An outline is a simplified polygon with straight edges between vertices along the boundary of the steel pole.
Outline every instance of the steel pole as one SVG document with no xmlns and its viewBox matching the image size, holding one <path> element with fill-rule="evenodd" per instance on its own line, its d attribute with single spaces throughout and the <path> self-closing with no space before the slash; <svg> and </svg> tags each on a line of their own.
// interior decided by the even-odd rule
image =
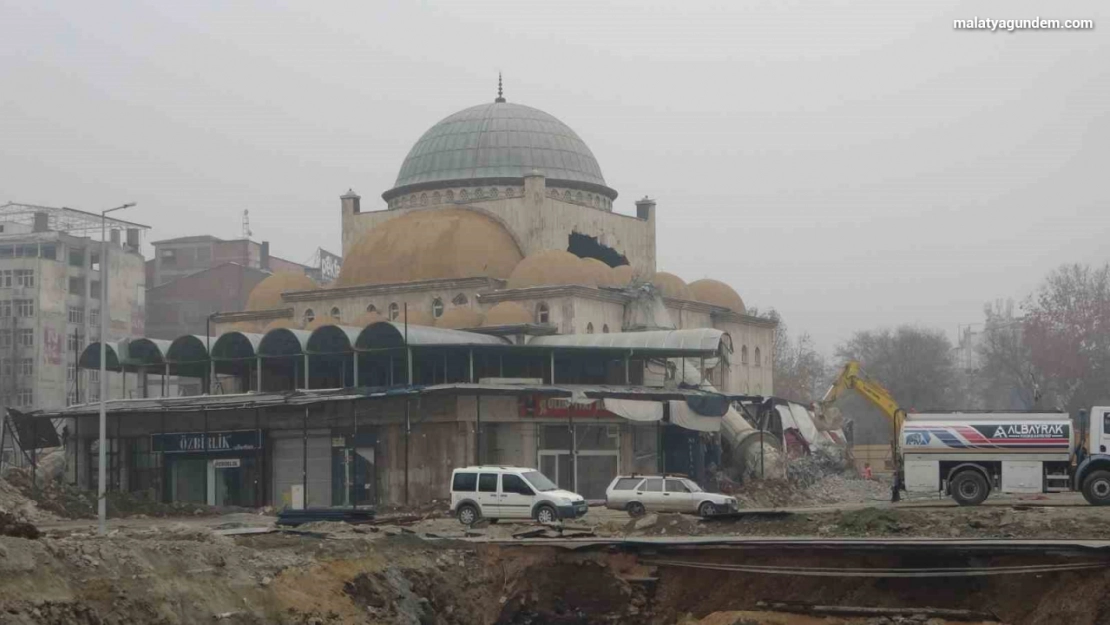
<svg viewBox="0 0 1110 625">
<path fill-rule="evenodd" d="M 101 294 L 100 303 L 100 372 L 99 384 L 100 394 L 99 417 L 98 482 L 98 533 L 105 536 L 107 529 L 106 483 L 107 479 L 106 406 L 107 385 L 106 368 L 106 345 L 110 307 L 108 299 L 108 247 L 106 237 L 106 217 L 108 213 L 134 206 L 133 202 L 118 207 L 102 211 L 102 219 L 100 273 Z"/>
</svg>

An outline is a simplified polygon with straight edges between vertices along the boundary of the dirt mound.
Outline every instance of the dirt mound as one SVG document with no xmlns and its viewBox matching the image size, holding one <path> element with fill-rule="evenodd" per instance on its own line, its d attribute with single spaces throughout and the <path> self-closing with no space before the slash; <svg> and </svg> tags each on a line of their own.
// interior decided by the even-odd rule
<svg viewBox="0 0 1110 625">
<path fill-rule="evenodd" d="M 84 490 L 60 480 L 49 480 L 33 486 L 30 470 L 22 468 L 8 470 L 5 476 L 9 489 L 13 489 L 23 501 L 32 502 L 41 510 L 61 518 L 74 519 L 91 519 L 97 517 L 97 493 Z M 135 492 L 109 492 L 106 496 L 109 516 L 116 517 L 146 516 L 156 517 L 215 515 L 222 511 L 211 506 L 178 502 L 166 503 L 157 500 L 157 494 L 152 491 Z"/>
<path fill-rule="evenodd" d="M 51 514 L 42 510 L 17 487 L 0 477 L 0 512 L 5 512 L 20 520 L 32 523 L 37 523 L 52 520 L 56 518 Z"/>
</svg>

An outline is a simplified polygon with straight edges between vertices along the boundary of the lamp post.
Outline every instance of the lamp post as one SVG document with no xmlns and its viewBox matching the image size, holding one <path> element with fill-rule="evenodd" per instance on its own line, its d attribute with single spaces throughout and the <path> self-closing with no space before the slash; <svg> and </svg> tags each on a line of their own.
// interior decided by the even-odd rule
<svg viewBox="0 0 1110 625">
<path fill-rule="evenodd" d="M 107 381 L 106 370 L 106 345 L 110 307 L 108 300 L 108 248 L 106 232 L 106 214 L 135 206 L 134 201 L 120 206 L 102 211 L 102 220 L 100 270 L 100 285 L 101 289 L 100 306 L 100 358 L 99 391 L 100 396 L 99 413 L 98 483 L 98 531 L 100 535 L 106 534 L 107 515 L 106 492 L 107 469 L 106 418 Z"/>
</svg>

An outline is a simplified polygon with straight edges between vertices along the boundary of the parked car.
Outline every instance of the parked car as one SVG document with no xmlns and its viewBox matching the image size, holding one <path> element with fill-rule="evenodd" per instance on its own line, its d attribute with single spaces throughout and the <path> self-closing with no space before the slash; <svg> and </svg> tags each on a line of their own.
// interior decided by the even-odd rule
<svg viewBox="0 0 1110 625">
<path fill-rule="evenodd" d="M 542 523 L 551 523 L 561 519 L 582 517 L 588 510 L 588 505 L 584 498 L 575 493 L 560 489 L 537 469 L 501 466 L 473 466 L 453 470 L 451 486 L 451 511 L 462 524 L 469 525 L 484 517 L 491 520 L 506 519 L 534 519 Z"/>
<path fill-rule="evenodd" d="M 683 476 L 667 475 L 630 475 L 616 477 L 606 490 L 606 506 L 611 509 L 627 511 L 630 516 L 637 517 L 648 511 L 692 513 L 705 517 L 737 510 L 737 499 L 721 494 L 705 492 L 697 483 Z"/>
</svg>

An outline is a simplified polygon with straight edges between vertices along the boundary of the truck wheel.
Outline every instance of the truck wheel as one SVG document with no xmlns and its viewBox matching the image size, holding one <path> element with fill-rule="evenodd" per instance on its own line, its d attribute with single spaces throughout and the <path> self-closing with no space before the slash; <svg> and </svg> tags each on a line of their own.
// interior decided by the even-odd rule
<svg viewBox="0 0 1110 625">
<path fill-rule="evenodd" d="M 1110 504 L 1110 471 L 1100 470 L 1091 473 L 1084 481 L 1082 487 L 1082 491 L 1085 498 L 1091 505 L 1106 505 Z"/>
<path fill-rule="evenodd" d="M 967 506 L 980 504 L 986 499 L 989 493 L 989 487 L 987 481 L 982 474 L 975 470 L 964 470 L 955 476 L 952 480 L 950 487 L 952 498 L 960 505 Z"/>
</svg>

